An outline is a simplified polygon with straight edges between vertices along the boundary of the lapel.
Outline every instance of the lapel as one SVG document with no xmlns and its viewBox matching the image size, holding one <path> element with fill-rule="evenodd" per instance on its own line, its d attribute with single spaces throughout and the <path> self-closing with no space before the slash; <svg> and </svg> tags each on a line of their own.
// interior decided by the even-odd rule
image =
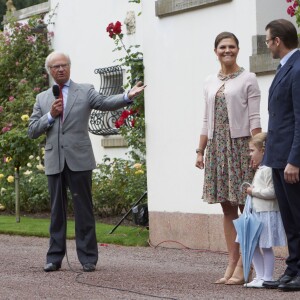
<svg viewBox="0 0 300 300">
<path fill-rule="evenodd" d="M 45 104 L 46 102 L 46 111 L 49 111 L 50 110 L 55 98 L 54 97 L 52 87 L 48 89 L 46 94 L 44 95 L 46 95 L 45 100 L 46 100 Z"/>
<path fill-rule="evenodd" d="M 288 60 L 284 66 L 279 70 L 275 76 L 269 90 L 269 102 L 276 87 L 281 81 L 289 72 L 292 68 L 296 60 L 299 59 L 300 53 L 299 51 L 296 51 Z"/>
<path fill-rule="evenodd" d="M 67 102 L 64 114 L 64 123 L 67 118 L 73 106 L 76 101 L 77 97 L 77 92 L 78 88 L 76 83 L 74 83 L 71 79 L 70 84 L 70 86 L 69 86 Z"/>
</svg>

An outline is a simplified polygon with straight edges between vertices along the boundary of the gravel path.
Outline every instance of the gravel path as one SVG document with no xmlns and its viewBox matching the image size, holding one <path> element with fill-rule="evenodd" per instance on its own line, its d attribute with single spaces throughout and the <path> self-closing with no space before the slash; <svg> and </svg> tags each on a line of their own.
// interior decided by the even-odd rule
<svg viewBox="0 0 300 300">
<path fill-rule="evenodd" d="M 109 245 L 99 246 L 99 260 L 96 271 L 92 273 L 82 273 L 76 254 L 74 241 L 68 241 L 68 256 L 72 271 L 64 258 L 61 271 L 46 274 L 43 270 L 46 251 L 48 247 L 48 239 L 41 238 L 0 235 L 0 299 L 105 299 L 150 299 L 264 299 L 300 299 L 300 292 L 286 293 L 275 290 L 253 289 L 236 286 L 216 285 L 210 283 L 218 278 L 225 268 L 227 259 L 226 255 L 218 253 L 187 250 L 145 247 L 128 247 Z M 276 260 L 276 277 L 284 270 L 285 265 L 283 260 Z"/>
</svg>

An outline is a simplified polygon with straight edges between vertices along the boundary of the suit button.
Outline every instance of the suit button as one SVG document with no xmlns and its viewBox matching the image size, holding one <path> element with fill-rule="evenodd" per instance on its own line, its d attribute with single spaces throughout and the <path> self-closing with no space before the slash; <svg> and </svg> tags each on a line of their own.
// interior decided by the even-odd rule
<svg viewBox="0 0 300 300">
<path fill-rule="evenodd" d="M 62 150 L 64 147 L 65 146 L 61 146 Z"/>
<path fill-rule="evenodd" d="M 275 115 L 275 113 L 272 113 L 271 116 L 274 117 Z"/>
</svg>

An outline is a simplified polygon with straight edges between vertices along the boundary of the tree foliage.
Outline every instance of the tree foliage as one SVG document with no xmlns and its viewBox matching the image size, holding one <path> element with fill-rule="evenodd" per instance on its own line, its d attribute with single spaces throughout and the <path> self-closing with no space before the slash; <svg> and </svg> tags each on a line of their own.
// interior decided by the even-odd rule
<svg viewBox="0 0 300 300">
<path fill-rule="evenodd" d="M 28 21 L 28 23 L 22 24 L 12 19 L 8 23 L 5 31 L 0 34 L 0 129 L 0 157 L 2 164 L 6 156 L 11 158 L 10 163 L 11 167 L 18 168 L 27 164 L 29 155 L 38 154 L 40 139 L 36 140 L 30 140 L 27 136 L 27 130 L 29 115 L 31 114 L 36 94 L 48 88 L 48 77 L 44 67 L 44 61 L 50 50 L 47 32 L 37 32 L 36 28 L 44 24 L 42 19 L 38 17 L 34 17 Z"/>
</svg>

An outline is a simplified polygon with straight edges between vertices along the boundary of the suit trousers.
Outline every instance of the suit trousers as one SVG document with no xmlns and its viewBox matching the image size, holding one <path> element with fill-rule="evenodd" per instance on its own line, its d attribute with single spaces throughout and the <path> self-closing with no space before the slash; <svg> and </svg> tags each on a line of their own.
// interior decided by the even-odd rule
<svg viewBox="0 0 300 300">
<path fill-rule="evenodd" d="M 282 219 L 284 227 L 286 234 L 288 246 L 288 250 L 289 254 L 286 260 L 287 268 L 285 272 L 286 275 L 294 276 L 296 275 L 300 276 L 300 182 L 293 184 L 289 184 L 285 181 L 284 176 L 284 169 L 272 169 L 274 187 L 279 206 Z"/>
<path fill-rule="evenodd" d="M 83 265 L 87 263 L 97 264 L 98 258 L 98 250 L 95 227 L 95 220 L 93 212 L 93 207 L 91 190 L 92 184 L 92 170 L 86 171 L 75 172 L 71 170 L 65 162 L 64 170 L 61 173 L 53 175 L 48 175 L 48 185 L 51 201 L 51 212 L 50 235 L 49 249 L 47 253 L 47 263 L 54 263 L 60 265 L 66 252 L 66 228 L 67 224 L 66 220 L 67 212 L 67 187 L 70 190 L 72 197 L 74 207 L 75 221 L 75 226 L 76 248 L 79 261 Z"/>
</svg>

